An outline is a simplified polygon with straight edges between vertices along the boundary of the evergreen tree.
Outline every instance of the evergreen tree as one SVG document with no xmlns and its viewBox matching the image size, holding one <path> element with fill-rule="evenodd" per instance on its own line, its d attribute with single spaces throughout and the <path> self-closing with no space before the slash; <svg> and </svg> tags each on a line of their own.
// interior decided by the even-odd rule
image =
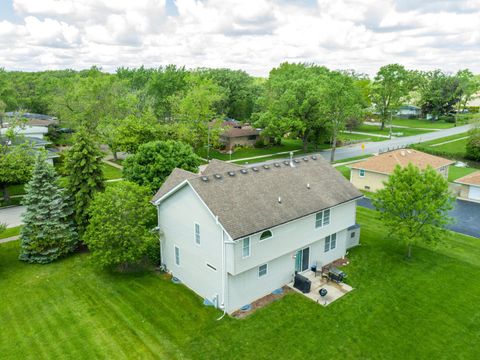
<svg viewBox="0 0 480 360">
<path fill-rule="evenodd" d="M 32 178 L 25 188 L 26 192 L 22 202 L 27 207 L 23 216 L 24 226 L 21 231 L 21 247 L 20 260 L 32 263 L 49 263 L 75 249 L 78 239 L 71 216 L 73 211 L 66 202 L 64 190 L 58 184 L 58 179 L 53 166 L 45 162 L 45 154 L 38 154 L 35 164 Z"/>
<path fill-rule="evenodd" d="M 65 169 L 68 179 L 68 190 L 74 205 L 74 217 L 80 236 L 88 224 L 88 207 L 96 192 L 104 189 L 104 180 L 102 168 L 102 155 L 95 142 L 86 129 L 80 129 L 75 135 L 73 140 L 74 144 L 67 153 L 65 161 Z"/>
</svg>

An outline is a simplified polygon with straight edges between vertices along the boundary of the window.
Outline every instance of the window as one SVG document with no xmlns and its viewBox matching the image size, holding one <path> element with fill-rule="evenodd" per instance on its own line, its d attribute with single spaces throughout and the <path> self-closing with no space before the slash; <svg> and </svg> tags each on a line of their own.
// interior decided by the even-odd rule
<svg viewBox="0 0 480 360">
<path fill-rule="evenodd" d="M 267 230 L 262 233 L 260 237 L 260 241 L 262 241 L 269 238 L 273 236 L 271 231 L 269 230 Z"/>
<path fill-rule="evenodd" d="M 328 210 L 325 210 L 316 214 L 315 225 L 316 228 L 320 228 L 329 224 L 330 222 L 330 209 L 326 209 Z"/>
<path fill-rule="evenodd" d="M 178 266 L 180 266 L 180 250 L 176 245 L 174 248 L 175 262 L 175 264 Z"/>
<path fill-rule="evenodd" d="M 258 271 L 258 275 L 259 277 L 263 277 L 263 276 L 267 275 L 268 269 L 268 268 L 267 264 L 262 264 L 264 265 L 259 266 Z"/>
<path fill-rule="evenodd" d="M 250 135 L 249 137 L 248 135 L 248 140 L 256 140 L 257 139 L 257 135 Z"/>
<path fill-rule="evenodd" d="M 194 226 L 194 233 L 195 243 L 198 245 L 200 245 L 200 225 L 197 223 L 195 223 Z"/>
<path fill-rule="evenodd" d="M 326 237 L 325 240 L 324 252 L 327 252 L 336 248 L 336 233 Z"/>
<path fill-rule="evenodd" d="M 365 170 L 364 169 L 360 169 L 359 172 L 359 176 L 361 177 L 365 177 Z"/>
<path fill-rule="evenodd" d="M 250 239 L 251 238 L 247 237 L 243 239 L 242 244 L 242 258 L 246 258 L 250 256 Z"/>
<path fill-rule="evenodd" d="M 350 234 L 351 238 L 353 238 L 355 237 L 355 232 L 351 232 L 351 236 Z"/>
</svg>

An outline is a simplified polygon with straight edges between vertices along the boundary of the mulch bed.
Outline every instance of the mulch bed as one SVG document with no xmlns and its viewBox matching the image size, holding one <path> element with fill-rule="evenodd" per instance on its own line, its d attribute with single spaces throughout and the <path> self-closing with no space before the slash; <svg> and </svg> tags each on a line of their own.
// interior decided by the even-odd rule
<svg viewBox="0 0 480 360">
<path fill-rule="evenodd" d="M 231 316 L 238 319 L 242 319 L 247 317 L 259 309 L 270 304 L 271 303 L 280 299 L 288 293 L 294 290 L 286 285 L 282 287 L 283 292 L 280 294 L 273 294 L 271 293 L 251 303 L 251 309 L 246 311 L 238 310 L 231 314 Z"/>
</svg>

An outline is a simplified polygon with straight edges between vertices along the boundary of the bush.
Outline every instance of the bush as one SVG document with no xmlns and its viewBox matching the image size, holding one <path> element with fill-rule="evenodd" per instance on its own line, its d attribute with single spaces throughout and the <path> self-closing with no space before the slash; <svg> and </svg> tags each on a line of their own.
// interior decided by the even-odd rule
<svg viewBox="0 0 480 360">
<path fill-rule="evenodd" d="M 466 145 L 466 158 L 476 161 L 480 161 L 480 130 L 474 130 L 470 135 Z"/>
<path fill-rule="evenodd" d="M 441 116 L 437 119 L 440 121 L 443 121 L 447 123 L 455 123 L 455 117 L 453 116 Z"/>
</svg>

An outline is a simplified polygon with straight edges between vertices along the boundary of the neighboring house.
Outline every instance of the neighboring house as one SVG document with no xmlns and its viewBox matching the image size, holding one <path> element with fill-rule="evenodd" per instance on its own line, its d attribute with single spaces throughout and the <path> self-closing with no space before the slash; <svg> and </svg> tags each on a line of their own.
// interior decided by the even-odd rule
<svg viewBox="0 0 480 360">
<path fill-rule="evenodd" d="M 458 179 L 453 182 L 460 184 L 460 193 L 459 197 L 465 199 L 469 200 L 480 201 L 480 171 L 475 172 Z"/>
<path fill-rule="evenodd" d="M 397 112 L 396 116 L 403 118 L 417 118 L 421 116 L 421 108 L 416 106 L 410 105 L 403 105 L 405 106 L 400 106 Z"/>
<path fill-rule="evenodd" d="M 219 140 L 225 147 L 229 151 L 233 149 L 238 146 L 254 146 L 260 138 L 261 130 L 254 128 L 248 124 L 242 125 L 237 121 L 230 120 L 223 123 L 224 131 L 220 135 Z"/>
<path fill-rule="evenodd" d="M 45 147 L 51 143 L 43 138 L 48 132 L 48 126 L 58 123 L 57 122 L 56 118 L 46 115 L 26 113 L 22 113 L 17 115 L 27 119 L 26 123 L 21 127 L 16 127 L 14 130 L 16 134 L 21 135 L 18 141 L 28 142 L 32 145 L 34 149 L 42 149 L 47 150 L 47 161 L 53 165 L 53 159 L 60 157 L 57 153 Z M 0 135 L 5 135 L 9 126 L 9 119 L 18 114 L 16 113 L 8 112 L 3 119 L 2 126 L 0 129 Z"/>
<path fill-rule="evenodd" d="M 413 149 L 398 149 L 400 150 L 389 151 L 356 163 L 349 165 L 351 169 L 350 177 L 350 181 L 356 188 L 373 192 L 383 188 L 384 184 L 392 173 L 397 165 L 404 167 L 411 163 L 422 170 L 430 166 L 438 171 L 446 179 L 448 179 L 448 168 L 454 161 L 424 153 Z"/>
<path fill-rule="evenodd" d="M 246 168 L 213 159 L 201 175 L 175 168 L 152 200 L 158 211 L 158 221 L 161 244 L 162 264 L 169 272 L 202 297 L 227 312 L 231 313 L 292 281 L 295 271 L 304 272 L 314 265 L 321 267 L 345 256 L 347 249 L 358 244 L 359 229 L 356 225 L 356 200 L 362 197 L 361 193 L 356 189 L 321 157 L 311 156 L 291 161 L 279 162 L 259 167 Z"/>
</svg>

